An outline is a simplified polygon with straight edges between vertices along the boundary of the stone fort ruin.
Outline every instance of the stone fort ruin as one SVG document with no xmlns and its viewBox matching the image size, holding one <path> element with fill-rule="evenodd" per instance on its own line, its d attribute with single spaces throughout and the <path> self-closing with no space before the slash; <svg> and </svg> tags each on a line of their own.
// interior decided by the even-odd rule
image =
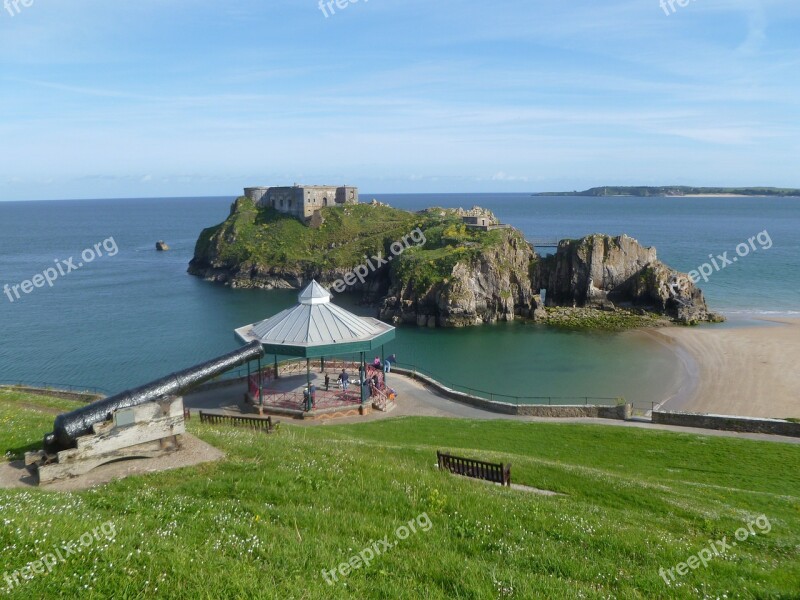
<svg viewBox="0 0 800 600">
<path fill-rule="evenodd" d="M 295 184 L 294 186 L 276 187 L 250 187 L 244 189 L 245 196 L 255 202 L 260 206 L 269 207 L 279 211 L 296 217 L 304 221 L 311 219 L 317 211 L 324 207 L 359 203 L 358 188 L 349 186 L 313 186 Z"/>
</svg>

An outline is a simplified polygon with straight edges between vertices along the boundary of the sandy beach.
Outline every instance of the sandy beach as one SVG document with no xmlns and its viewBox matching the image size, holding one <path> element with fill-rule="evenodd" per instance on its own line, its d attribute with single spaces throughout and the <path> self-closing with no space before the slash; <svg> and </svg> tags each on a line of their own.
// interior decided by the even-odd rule
<svg viewBox="0 0 800 600">
<path fill-rule="evenodd" d="M 696 381 L 686 396 L 671 399 L 662 407 L 667 410 L 771 418 L 800 418 L 800 370 L 797 363 L 800 358 L 800 319 L 764 319 L 764 326 L 738 327 L 669 328 L 651 331 L 651 335 L 675 347 L 676 351 L 685 353 L 690 359 L 687 368 Z"/>
<path fill-rule="evenodd" d="M 761 197 L 742 194 L 722 193 L 707 193 L 705 194 L 687 194 L 681 197 L 694 198 L 738 198 L 757 197 Z"/>
</svg>

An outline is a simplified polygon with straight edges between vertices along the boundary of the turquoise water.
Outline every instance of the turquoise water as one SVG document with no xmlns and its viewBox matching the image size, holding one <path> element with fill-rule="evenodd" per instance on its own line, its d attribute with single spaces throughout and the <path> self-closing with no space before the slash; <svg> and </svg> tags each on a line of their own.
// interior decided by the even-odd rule
<svg viewBox="0 0 800 600">
<path fill-rule="evenodd" d="M 0 295 L 0 380 L 98 386 L 111 392 L 135 385 L 236 348 L 233 328 L 271 315 L 296 301 L 293 291 L 233 290 L 185 274 L 199 230 L 226 218 L 231 198 L 166 199 L 0 203 L 0 286 L 17 284 L 72 256 L 79 262 L 81 251 L 112 237 L 119 252 L 114 256 L 104 256 L 11 303 L 5 294 Z M 532 238 L 581 236 L 591 232 L 628 233 L 643 243 L 658 246 L 660 258 L 685 271 L 696 267 L 712 253 L 735 250 L 736 245 L 766 228 L 774 242 L 771 249 L 758 251 L 716 274 L 703 287 L 712 305 L 740 319 L 763 313 L 795 314 L 800 310 L 797 259 L 800 242 L 800 202 L 796 199 L 647 199 L 533 198 L 526 195 L 432 195 L 396 196 L 364 194 L 410 210 L 431 205 L 484 205 Z M 680 363 L 674 353 L 639 334 L 566 333 L 514 322 L 464 330 L 400 329 L 392 348 L 402 362 L 418 364 L 440 378 L 466 386 L 517 396 L 620 396 L 641 401 L 660 399 L 672 392 Z M 171 244 L 171 252 L 156 253 L 153 246 L 160 238 Z M 365 314 L 371 311 L 346 298 L 340 301 Z"/>
</svg>

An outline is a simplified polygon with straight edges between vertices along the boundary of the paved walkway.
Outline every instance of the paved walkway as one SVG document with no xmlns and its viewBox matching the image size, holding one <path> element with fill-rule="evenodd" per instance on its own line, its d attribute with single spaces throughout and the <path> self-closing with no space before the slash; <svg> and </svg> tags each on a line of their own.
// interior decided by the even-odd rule
<svg viewBox="0 0 800 600">
<path fill-rule="evenodd" d="M 511 420 L 532 422 L 563 423 L 641 428 L 719 437 L 728 437 L 785 443 L 800 444 L 800 438 L 683 427 L 655 424 L 641 420 L 627 421 L 593 418 L 550 418 L 507 415 L 484 410 L 446 398 L 431 388 L 405 376 L 392 373 L 388 375 L 387 384 L 398 392 L 397 407 L 389 413 L 374 411 L 367 416 L 339 418 L 330 420 L 292 420 L 292 424 L 307 426 L 326 426 L 349 423 L 358 423 L 409 416 L 421 416 L 486 420 Z M 228 414 L 253 414 L 253 408 L 244 403 L 245 383 L 241 382 L 230 386 L 187 394 L 184 398 L 185 406 L 193 410 L 220 410 Z M 307 382 L 304 374 L 279 379 L 280 390 L 286 391 L 303 388 Z M 318 386 L 322 385 L 323 376 L 319 373 L 312 373 L 312 382 Z"/>
</svg>

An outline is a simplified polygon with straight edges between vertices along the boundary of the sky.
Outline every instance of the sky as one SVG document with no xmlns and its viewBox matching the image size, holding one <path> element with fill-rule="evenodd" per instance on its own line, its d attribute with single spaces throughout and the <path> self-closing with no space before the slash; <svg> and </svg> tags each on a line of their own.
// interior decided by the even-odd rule
<svg viewBox="0 0 800 600">
<path fill-rule="evenodd" d="M 188 0 L 117 2 L 86 0 L 7 0 L 0 7 L 0 200 L 237 195 L 250 185 L 350 184 L 368 193 L 566 191 L 600 185 L 800 186 L 800 3 L 795 0 L 679 0 L 659 5 L 660 0 L 494 0 L 340 0 L 320 5 L 319 0 Z"/>
</svg>

